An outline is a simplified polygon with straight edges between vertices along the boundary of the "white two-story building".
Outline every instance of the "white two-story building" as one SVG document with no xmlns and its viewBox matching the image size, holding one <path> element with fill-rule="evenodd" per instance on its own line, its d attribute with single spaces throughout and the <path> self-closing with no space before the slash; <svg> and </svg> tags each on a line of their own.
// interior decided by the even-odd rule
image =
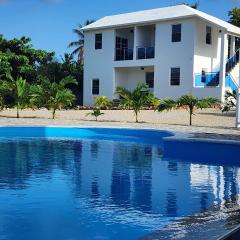
<svg viewBox="0 0 240 240">
<path fill-rule="evenodd" d="M 184 5 L 175 6 L 105 17 L 83 28 L 85 38 L 84 69 L 84 105 L 92 105 L 94 96 L 107 95 L 111 100 L 119 97 L 115 94 L 116 86 L 123 86 L 130 90 L 134 89 L 138 83 L 146 83 L 157 98 L 177 98 L 185 94 L 192 94 L 198 97 L 216 97 L 222 100 L 226 89 L 237 89 L 239 82 L 239 52 L 237 48 L 240 36 L 240 29 L 224 21 Z"/>
</svg>

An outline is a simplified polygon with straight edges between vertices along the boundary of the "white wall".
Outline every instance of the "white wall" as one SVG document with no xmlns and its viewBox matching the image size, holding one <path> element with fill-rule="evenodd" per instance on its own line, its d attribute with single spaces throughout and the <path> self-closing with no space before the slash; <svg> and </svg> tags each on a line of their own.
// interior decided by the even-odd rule
<svg viewBox="0 0 240 240">
<path fill-rule="evenodd" d="M 125 87 L 126 88 L 131 91 L 135 89 L 138 83 L 146 83 L 146 72 L 154 72 L 154 67 L 145 67 L 144 70 L 141 70 L 141 68 L 116 68 L 115 71 L 116 87 L 119 86 Z"/>
<path fill-rule="evenodd" d="M 220 29 L 214 25 L 212 25 L 202 20 L 198 19 L 195 20 L 196 24 L 196 33 L 195 44 L 194 65 L 194 73 L 200 73 L 204 69 L 203 68 L 207 70 L 207 72 L 215 72 L 219 71 L 220 64 L 221 46 L 221 34 L 219 31 Z M 210 45 L 206 44 L 206 27 L 209 26 L 212 28 L 212 44 Z"/>
<path fill-rule="evenodd" d="M 195 25 L 193 19 L 189 19 L 187 20 L 183 20 L 161 23 L 156 24 L 156 51 L 155 56 L 156 60 L 155 71 L 155 93 L 156 97 L 163 98 L 169 97 L 176 98 L 184 94 L 191 93 L 193 85 L 193 71 L 194 37 L 194 29 Z M 171 67 L 180 67 L 181 71 L 181 75 L 180 86 L 170 86 L 170 71 Z M 173 43 L 171 39 L 172 35 L 172 24 L 182 24 L 182 41 Z"/>
<path fill-rule="evenodd" d="M 106 95 L 111 99 L 113 95 L 114 91 L 113 79 L 114 77 L 113 65 L 115 44 L 115 30 L 102 30 L 104 31 L 92 32 L 85 32 L 85 40 L 84 51 L 85 49 L 84 58 L 84 91 L 84 105 L 90 105 L 93 103 L 92 86 L 92 79 L 96 78 L 100 80 L 100 91 L 99 95 Z M 103 35 L 102 49 L 98 50 L 95 50 L 95 33 L 102 33 Z"/>
</svg>

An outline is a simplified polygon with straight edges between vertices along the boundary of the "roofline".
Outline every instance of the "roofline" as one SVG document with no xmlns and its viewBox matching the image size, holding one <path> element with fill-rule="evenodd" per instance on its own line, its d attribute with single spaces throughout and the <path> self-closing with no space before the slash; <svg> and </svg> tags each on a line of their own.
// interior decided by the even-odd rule
<svg viewBox="0 0 240 240">
<path fill-rule="evenodd" d="M 104 29 L 119 28 L 127 26 L 133 26 L 145 24 L 154 23 L 164 22 L 174 20 L 182 19 L 197 18 L 201 19 L 215 25 L 220 27 L 221 28 L 225 30 L 229 30 L 228 29 L 215 23 L 211 21 L 206 20 L 205 18 L 201 17 L 198 15 L 194 13 L 194 14 L 187 15 L 187 16 L 171 17 L 163 19 L 149 21 L 133 22 L 131 23 L 117 24 L 110 26 L 90 28 L 88 30 L 87 26 L 86 26 L 81 29 L 85 32 L 90 31 L 94 31 Z"/>
</svg>

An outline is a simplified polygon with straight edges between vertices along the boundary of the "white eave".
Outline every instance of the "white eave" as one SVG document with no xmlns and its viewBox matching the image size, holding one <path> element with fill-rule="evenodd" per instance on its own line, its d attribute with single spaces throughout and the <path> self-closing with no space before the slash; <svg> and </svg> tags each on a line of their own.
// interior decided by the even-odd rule
<svg viewBox="0 0 240 240">
<path fill-rule="evenodd" d="M 168 7 L 149 10 L 135 12 L 111 16 L 107 16 L 93 23 L 82 28 L 82 30 L 87 31 L 103 29 L 107 28 L 120 27 L 131 25 L 135 25 L 149 23 L 155 23 L 157 22 L 171 20 L 183 18 L 197 17 L 216 25 L 230 33 L 237 36 L 240 36 L 240 28 L 237 27 L 220 19 L 185 5 L 178 5 L 176 6 Z"/>
</svg>

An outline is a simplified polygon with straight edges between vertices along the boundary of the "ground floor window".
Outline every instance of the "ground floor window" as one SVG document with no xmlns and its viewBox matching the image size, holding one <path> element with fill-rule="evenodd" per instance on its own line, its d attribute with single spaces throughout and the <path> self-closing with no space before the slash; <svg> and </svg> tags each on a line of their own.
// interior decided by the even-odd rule
<svg viewBox="0 0 240 240">
<path fill-rule="evenodd" d="M 149 87 L 150 88 L 154 88 L 154 72 L 146 72 L 146 83 Z"/>
<path fill-rule="evenodd" d="M 172 86 L 176 86 L 180 85 L 180 68 L 171 68 L 170 84 Z"/>
<path fill-rule="evenodd" d="M 99 95 L 99 79 L 93 79 L 92 82 L 92 94 L 95 95 Z"/>
</svg>

